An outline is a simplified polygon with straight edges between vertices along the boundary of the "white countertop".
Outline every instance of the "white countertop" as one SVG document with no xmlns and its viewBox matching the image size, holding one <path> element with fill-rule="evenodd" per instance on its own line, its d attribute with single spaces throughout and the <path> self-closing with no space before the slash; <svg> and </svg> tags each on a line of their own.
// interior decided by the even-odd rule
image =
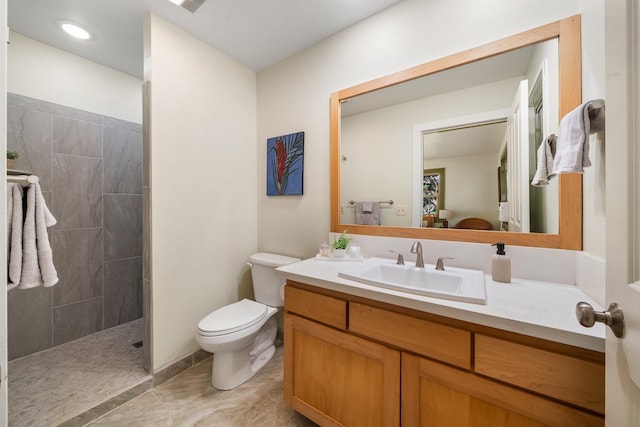
<svg viewBox="0 0 640 427">
<path fill-rule="evenodd" d="M 582 327 L 577 321 L 575 315 L 575 305 L 582 300 L 589 303 L 600 312 L 603 308 L 577 287 L 572 285 L 524 280 L 513 278 L 510 284 L 494 282 L 489 275 L 485 275 L 487 298 L 487 305 L 460 302 L 417 295 L 370 285 L 338 277 L 338 273 L 354 266 L 354 262 L 338 262 L 309 259 L 277 268 L 289 279 L 323 288 L 417 310 L 444 316 L 504 330 L 601 352 L 605 352 L 605 325 L 600 323 L 591 328 Z"/>
</svg>

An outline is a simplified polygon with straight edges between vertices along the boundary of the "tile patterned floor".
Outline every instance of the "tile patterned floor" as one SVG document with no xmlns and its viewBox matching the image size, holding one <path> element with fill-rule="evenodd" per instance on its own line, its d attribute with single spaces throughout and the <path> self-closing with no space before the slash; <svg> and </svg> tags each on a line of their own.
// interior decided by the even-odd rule
<svg viewBox="0 0 640 427">
<path fill-rule="evenodd" d="M 95 426 L 154 426 L 199 426 L 238 427 L 253 426 L 312 427 L 316 425 L 289 408 L 283 403 L 283 347 L 278 347 L 274 357 L 253 379 L 231 391 L 218 391 L 210 385 L 212 357 L 206 359 L 151 390 L 151 376 L 142 369 L 142 349 L 131 345 L 143 338 L 143 323 L 140 319 L 35 354 L 11 361 L 9 365 L 9 427 Z"/>
<path fill-rule="evenodd" d="M 316 426 L 312 422 L 287 407 L 283 401 L 283 348 L 279 346 L 273 359 L 252 379 L 231 391 L 218 391 L 210 385 L 212 357 L 208 358 L 159 386 L 145 393 L 87 425 L 94 427 L 119 426 L 134 426 L 138 427 L 153 426 L 201 426 L 234 427 L 259 426 L 297 427 Z"/>
<path fill-rule="evenodd" d="M 120 394 L 136 385 L 149 380 L 151 376 L 142 369 L 143 348 L 134 348 L 133 343 L 142 340 L 143 332 L 142 318 L 138 320 L 99 332 L 71 342 L 11 361 L 8 366 L 9 427 L 48 427 L 58 425 Z"/>
</svg>

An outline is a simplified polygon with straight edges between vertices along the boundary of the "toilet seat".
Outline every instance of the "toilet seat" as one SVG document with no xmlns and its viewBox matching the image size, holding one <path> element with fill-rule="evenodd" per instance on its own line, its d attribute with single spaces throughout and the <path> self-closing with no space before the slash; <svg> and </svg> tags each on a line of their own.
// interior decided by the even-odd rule
<svg viewBox="0 0 640 427">
<path fill-rule="evenodd" d="M 267 315 L 267 306 L 261 303 L 246 299 L 240 301 L 221 308 L 209 314 L 198 323 L 198 333 L 202 336 L 208 336 L 210 337 L 224 335 L 240 331 L 248 328 L 262 321 Z"/>
</svg>

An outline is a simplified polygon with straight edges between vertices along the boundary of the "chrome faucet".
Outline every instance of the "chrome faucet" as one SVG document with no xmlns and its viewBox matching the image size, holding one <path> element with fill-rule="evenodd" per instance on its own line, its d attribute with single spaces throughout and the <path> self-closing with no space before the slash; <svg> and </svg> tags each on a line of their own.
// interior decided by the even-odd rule
<svg viewBox="0 0 640 427">
<path fill-rule="evenodd" d="M 421 242 L 417 241 L 413 243 L 410 251 L 413 253 L 417 254 L 416 262 L 415 266 L 417 267 L 415 268 L 424 268 L 423 254 Z"/>
</svg>

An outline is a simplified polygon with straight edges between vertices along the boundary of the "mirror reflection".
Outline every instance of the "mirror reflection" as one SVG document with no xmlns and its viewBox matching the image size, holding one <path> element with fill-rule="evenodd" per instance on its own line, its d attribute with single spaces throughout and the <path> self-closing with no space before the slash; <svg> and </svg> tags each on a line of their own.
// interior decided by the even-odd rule
<svg viewBox="0 0 640 427">
<path fill-rule="evenodd" d="M 331 207 L 331 231 L 365 235 L 487 243 L 494 243 L 498 240 L 510 245 L 580 250 L 582 246 L 582 174 L 563 174 L 557 177 L 557 197 L 550 188 L 544 188 L 545 216 L 542 221 L 546 232 L 536 232 L 535 217 L 530 210 L 532 195 L 523 190 L 529 181 L 527 167 L 521 167 L 534 148 L 523 144 L 532 135 L 537 145 L 541 136 L 554 131 L 558 120 L 581 104 L 581 31 L 580 16 L 576 15 L 501 39 L 346 88 L 331 94 L 330 111 Z M 417 124 L 436 124 L 430 130 L 453 128 L 462 123 L 482 123 L 488 120 L 488 112 L 506 110 L 509 139 L 497 162 L 494 179 L 498 179 L 497 165 L 501 166 L 499 186 L 500 199 L 508 204 L 494 210 L 502 229 L 497 232 L 487 219 L 470 217 L 457 223 L 456 228 L 424 227 L 421 221 L 423 160 L 422 129 Z M 528 57 L 526 64 L 536 63 L 526 49 L 554 39 L 548 45 L 558 53 L 547 56 L 532 79 L 527 74 L 536 67 L 528 65 L 514 74 L 512 69 L 516 63 L 504 62 L 502 66 L 491 66 L 492 62 L 518 54 Z M 392 200 L 397 202 L 380 208 L 380 225 L 355 224 L 355 215 L 349 210 L 348 201 Z M 529 111 L 533 112 L 531 134 L 524 131 L 523 123 L 529 119 Z M 503 82 L 514 80 L 512 88 L 517 92 L 498 90 Z M 493 87 L 490 96 L 481 98 L 475 89 Z M 529 103 L 528 96 L 540 92 L 539 105 Z M 456 103 L 445 95 L 453 93 L 463 94 Z M 477 224 L 488 223 L 493 231 L 479 229 Z M 423 81 L 429 82 L 430 94 L 423 91 Z M 472 74 L 464 70 L 473 66 L 479 67 Z M 472 117 L 473 121 L 459 121 L 461 117 Z M 475 181 L 465 185 L 480 185 Z"/>
<path fill-rule="evenodd" d="M 367 203 L 393 199 L 395 204 L 379 204 L 379 225 L 430 228 L 467 228 L 466 224 L 480 224 L 478 229 L 539 233 L 558 233 L 559 209 L 558 179 L 545 187 L 530 186 L 536 165 L 536 150 L 545 137 L 557 131 L 559 114 L 558 42 L 556 38 L 348 99 L 341 102 L 340 153 L 340 224 L 365 224 L 351 201 Z M 442 182 L 446 182 L 446 192 L 442 191 Z"/>
</svg>

